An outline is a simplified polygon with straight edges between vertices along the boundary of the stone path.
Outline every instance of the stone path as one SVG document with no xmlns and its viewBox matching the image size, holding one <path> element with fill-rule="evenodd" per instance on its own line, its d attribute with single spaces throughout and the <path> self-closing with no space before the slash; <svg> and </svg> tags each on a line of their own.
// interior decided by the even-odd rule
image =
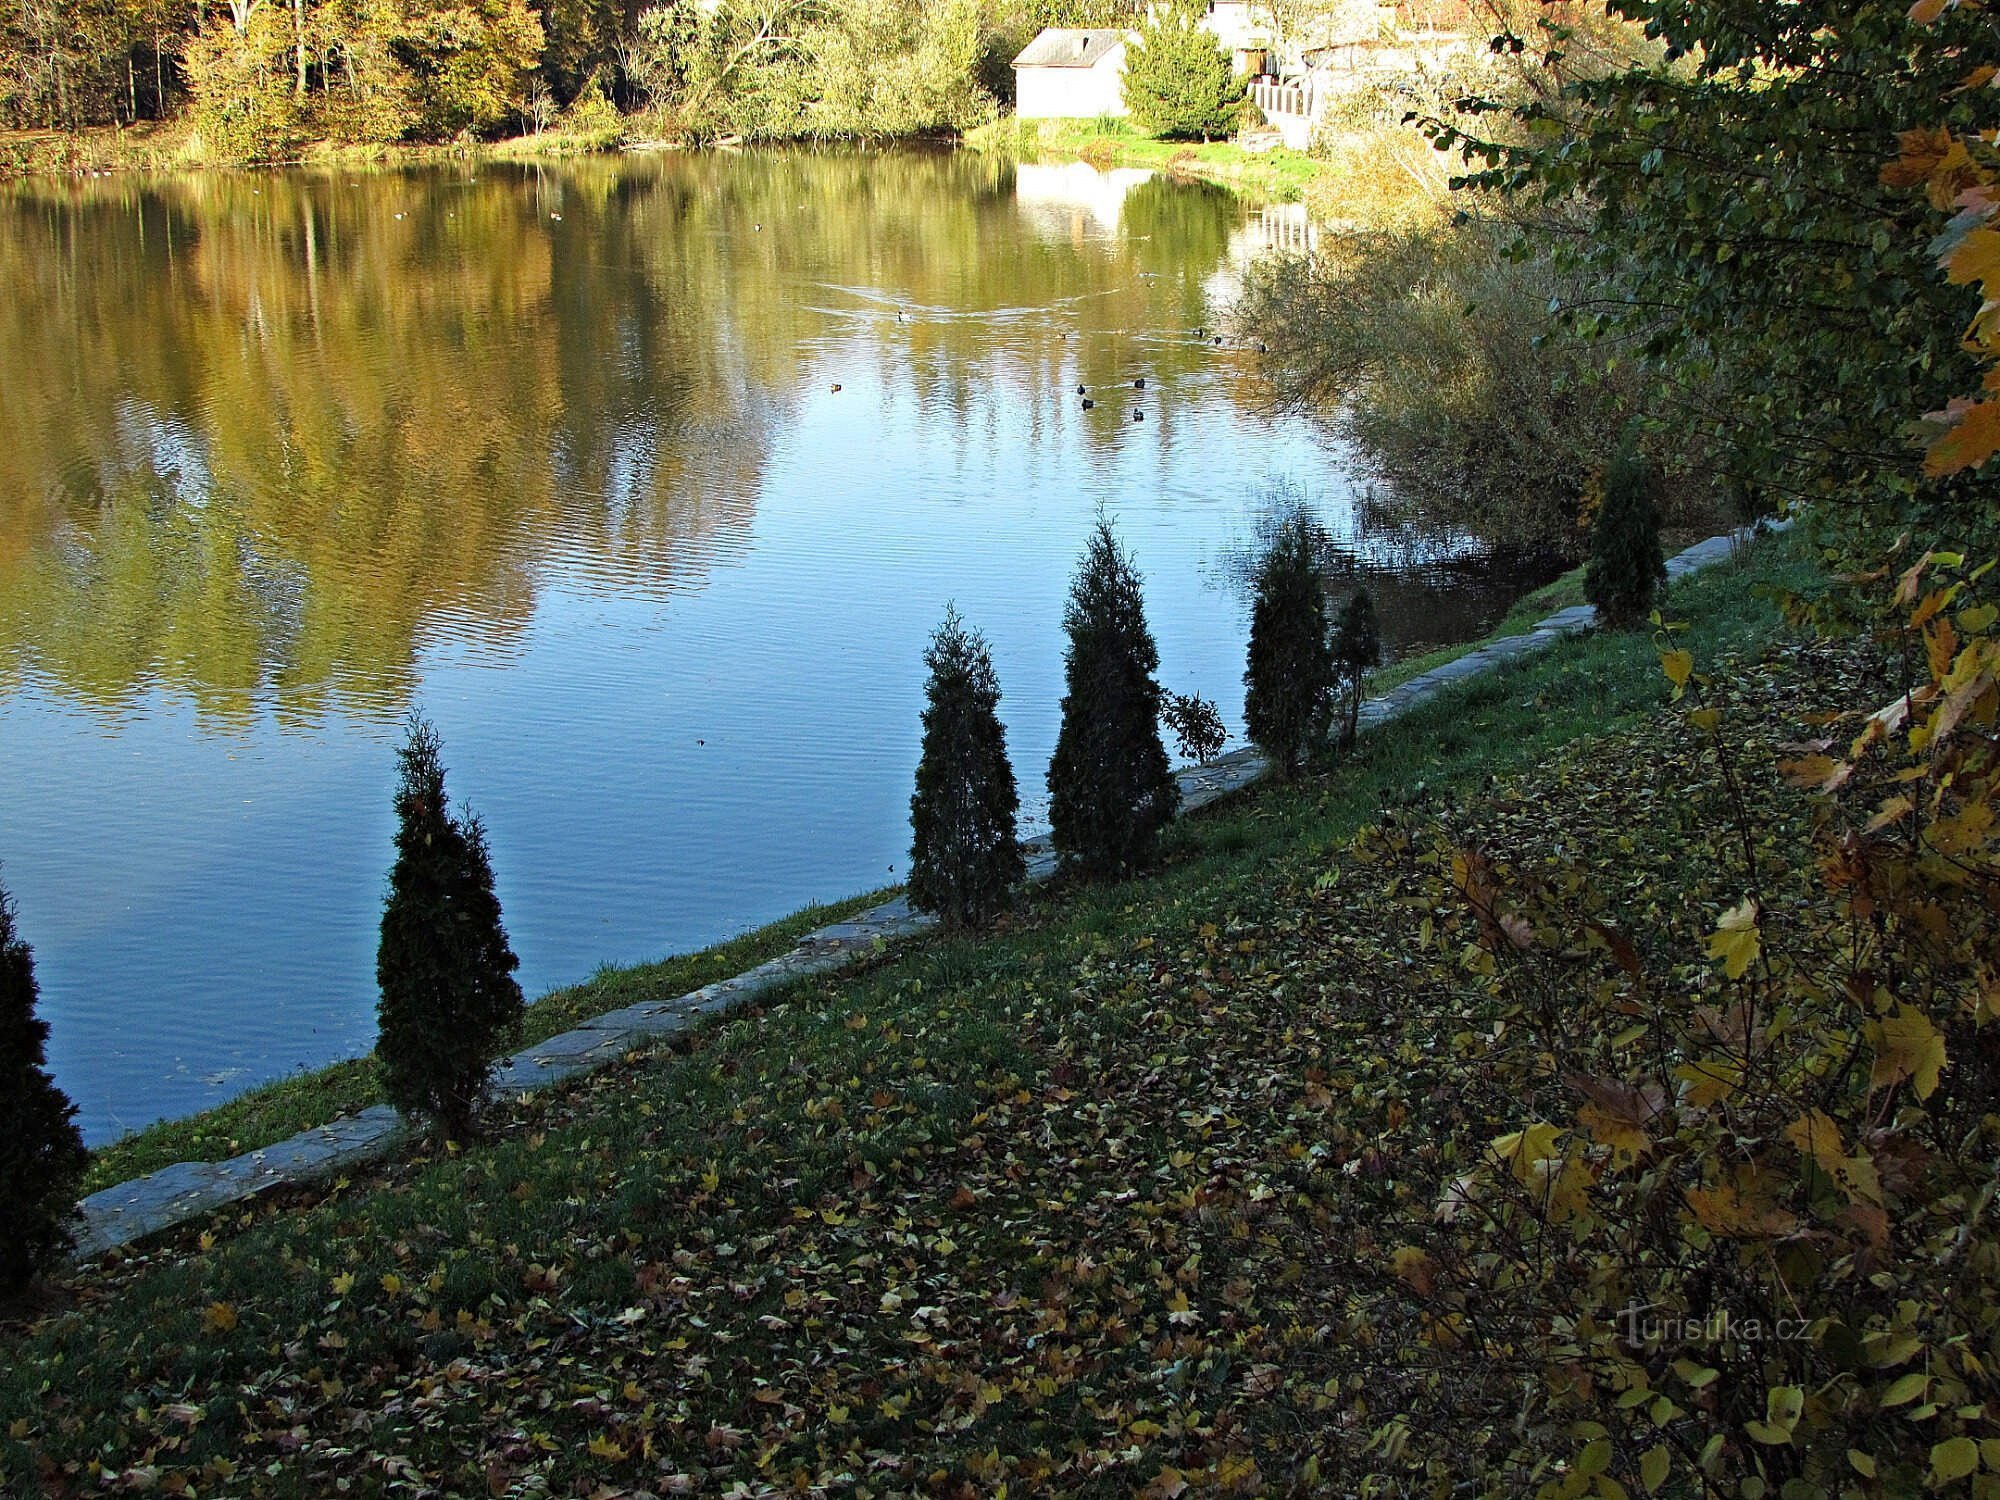
<svg viewBox="0 0 2000 1500">
<path fill-rule="evenodd" d="M 837 971 L 883 943 L 928 931 L 936 922 L 899 897 L 804 936 L 794 949 L 761 965 L 671 1000 L 641 1002 L 594 1018 L 505 1059 L 495 1075 L 498 1098 L 516 1097 L 603 1068 L 655 1042 L 735 1010 L 802 977 Z M 387 1156 L 400 1142 L 404 1127 L 395 1109 L 382 1104 L 219 1163 L 179 1163 L 92 1195 L 81 1202 L 75 1254 L 85 1259 L 188 1222 L 276 1187 L 306 1183 Z M 1465 680 L 1593 627 L 1593 612 L 1588 605 L 1565 609 L 1540 621 L 1528 633 L 1498 640 L 1411 679 L 1361 707 L 1361 726 L 1377 727 Z M 1178 772 L 1185 813 L 1239 792 L 1264 776 L 1267 762 L 1253 747 Z M 1694 545 L 1667 561 L 1670 581 L 1731 556 L 1742 538 L 1725 534 Z M 1055 872 L 1056 856 L 1047 834 L 1026 842 L 1029 880 L 1045 880 Z"/>
</svg>

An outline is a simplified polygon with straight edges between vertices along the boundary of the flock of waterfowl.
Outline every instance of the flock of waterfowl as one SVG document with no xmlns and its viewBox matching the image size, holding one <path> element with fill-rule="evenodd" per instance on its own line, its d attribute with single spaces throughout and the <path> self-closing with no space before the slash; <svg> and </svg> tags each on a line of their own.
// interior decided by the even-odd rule
<svg viewBox="0 0 2000 1500">
<path fill-rule="evenodd" d="M 1081 410 L 1093 410 L 1097 403 L 1091 392 L 1104 389 L 1101 385 L 1095 387 L 1080 383 L 1076 388 L 1076 393 L 1081 400 Z M 1197 328 L 1191 331 L 1195 339 L 1211 343 L 1216 347 L 1222 347 L 1226 341 L 1222 335 L 1210 335 L 1206 328 Z M 1147 377 L 1140 375 L 1131 382 L 1131 388 L 1142 391 L 1147 389 Z M 1144 422 L 1145 414 L 1143 408 L 1133 407 L 1130 418 L 1135 422 Z M 1258 353 L 1268 353 L 1267 345 L 1260 341 L 1254 345 Z M 830 392 L 839 393 L 843 388 L 841 383 L 835 382 L 830 385 Z M 905 311 L 898 310 L 895 317 L 899 323 L 907 321 Z M 1066 340 L 1066 333 L 1059 333 L 1058 337 Z"/>
</svg>

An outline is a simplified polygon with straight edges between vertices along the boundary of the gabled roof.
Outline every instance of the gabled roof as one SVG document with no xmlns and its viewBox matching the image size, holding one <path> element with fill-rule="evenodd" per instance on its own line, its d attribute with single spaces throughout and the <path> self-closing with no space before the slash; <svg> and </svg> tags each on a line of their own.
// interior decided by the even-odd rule
<svg viewBox="0 0 2000 1500">
<path fill-rule="evenodd" d="M 1117 29 L 1046 28 L 1014 59 L 1015 68 L 1032 67 L 1093 68 L 1126 41 L 1125 33 Z"/>
</svg>

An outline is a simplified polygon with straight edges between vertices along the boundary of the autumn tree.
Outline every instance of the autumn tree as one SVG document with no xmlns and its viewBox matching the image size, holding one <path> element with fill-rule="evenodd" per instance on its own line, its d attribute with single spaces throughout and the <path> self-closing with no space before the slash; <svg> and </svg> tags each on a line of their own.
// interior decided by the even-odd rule
<svg viewBox="0 0 2000 1500">
<path fill-rule="evenodd" d="M 1248 734 L 1266 752 L 1280 777 L 1292 776 L 1325 741 L 1330 725 L 1336 684 L 1328 605 L 1319 564 L 1322 540 L 1310 518 L 1299 513 L 1283 520 L 1257 567 L 1247 652 L 1245 718 Z"/>
<path fill-rule="evenodd" d="M 1091 877 L 1120 876 L 1151 862 L 1160 831 L 1178 808 L 1179 794 L 1160 734 L 1161 690 L 1155 676 L 1159 655 L 1145 617 L 1139 576 L 1106 521 L 1098 523 L 1072 587 L 1066 613 L 1065 687 L 1058 740 L 1048 773 L 1053 841 L 1066 862 Z"/>
<path fill-rule="evenodd" d="M 1640 449 L 1635 438 L 1629 436 L 1604 475 L 1602 499 L 1592 532 L 1592 551 L 1585 573 L 1584 592 L 1603 625 L 1626 628 L 1646 618 L 1666 577 L 1661 541 L 1658 503 L 1662 482 L 1658 468 Z"/>
<path fill-rule="evenodd" d="M 1973 185 L 1965 142 L 1978 136 L 1990 89 L 1964 87 L 1992 52 L 1990 14 L 1970 6 L 1916 5 L 1932 24 L 1913 19 L 1906 0 L 1773 7 L 1758 0 L 1612 0 L 1611 12 L 1647 30 L 1659 54 L 1601 74 L 1573 68 L 1548 87 L 1512 96 L 1488 92 L 1432 125 L 1436 140 L 1464 153 L 1463 185 L 1496 196 L 1529 247 L 1549 253 L 1571 283 L 1558 308 L 1570 329 L 1608 338 L 1651 373 L 1654 406 L 1684 436 L 1716 452 L 1725 471 L 1758 475 L 1772 497 L 1813 499 L 1821 516 L 1926 524 L 1964 514 L 1992 531 L 1966 480 L 1925 486 L 1907 425 L 1980 387 L 1981 369 L 1961 341 L 1970 313 L 1962 294 L 1933 272 L 1936 213 Z M 1562 55 L 1572 48 L 1563 10 L 1549 6 L 1495 40 L 1501 48 Z M 1882 169 L 1904 131 L 1903 163 Z"/>
<path fill-rule="evenodd" d="M 948 928 L 972 927 L 990 921 L 1024 874 L 1024 860 L 1015 830 L 1019 798 L 997 709 L 1000 693 L 987 642 L 950 607 L 925 652 L 927 678 L 922 748 L 911 805 L 913 835 L 909 889 L 914 906 L 938 914 Z"/>
<path fill-rule="evenodd" d="M 433 726 L 413 715 L 399 758 L 401 776 L 394 807 L 399 826 L 377 957 L 379 1035 L 377 1048 L 387 1099 L 406 1115 L 429 1120 L 448 1140 L 468 1137 L 490 1086 L 493 1055 L 519 1028 L 525 1005 L 514 974 L 519 965 L 504 930 L 483 825 L 467 808 L 454 813 L 447 804 L 439 739 Z"/>
<path fill-rule="evenodd" d="M 1234 75 L 1230 59 L 1190 5 L 1172 4 L 1155 7 L 1128 46 L 1123 86 L 1126 105 L 1145 128 L 1160 137 L 1209 139 L 1231 135 L 1246 84 Z"/>
<path fill-rule="evenodd" d="M 6 891 L 0 888 L 0 1295 L 15 1292 L 52 1266 L 71 1243 L 69 1227 L 88 1156 L 74 1121 L 75 1107 L 46 1071 L 47 1023 L 37 1016 L 38 990 L 31 948 L 17 931 L 15 909 Z"/>
</svg>

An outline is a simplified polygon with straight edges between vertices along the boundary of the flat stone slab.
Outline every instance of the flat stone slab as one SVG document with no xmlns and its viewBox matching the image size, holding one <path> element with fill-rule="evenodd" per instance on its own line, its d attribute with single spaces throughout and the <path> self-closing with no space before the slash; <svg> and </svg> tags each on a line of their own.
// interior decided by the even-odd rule
<svg viewBox="0 0 2000 1500">
<path fill-rule="evenodd" d="M 937 923 L 900 896 L 806 935 L 793 950 L 739 974 L 669 1000 L 641 1002 L 604 1014 L 500 1061 L 496 1068 L 496 1096 L 515 1097 L 602 1069 L 643 1048 L 805 977 L 838 971 L 888 942 L 930 931 Z M 404 1133 L 395 1109 L 381 1104 L 219 1163 L 180 1163 L 91 1195 L 80 1202 L 75 1254 L 86 1259 L 174 1228 L 279 1186 L 308 1183 L 388 1155 Z M 1594 610 L 1584 604 L 1553 613 L 1522 635 L 1497 640 L 1432 669 L 1361 705 L 1359 724 L 1372 730 L 1460 683 L 1595 626 Z M 1268 773 L 1268 761 L 1252 746 L 1177 772 L 1184 813 L 1208 806 L 1257 782 Z M 1752 533 L 1746 530 L 1698 542 L 1667 561 L 1670 580 L 1730 558 Z M 1029 881 L 1050 879 L 1059 863 L 1048 834 L 1023 841 Z"/>
</svg>

